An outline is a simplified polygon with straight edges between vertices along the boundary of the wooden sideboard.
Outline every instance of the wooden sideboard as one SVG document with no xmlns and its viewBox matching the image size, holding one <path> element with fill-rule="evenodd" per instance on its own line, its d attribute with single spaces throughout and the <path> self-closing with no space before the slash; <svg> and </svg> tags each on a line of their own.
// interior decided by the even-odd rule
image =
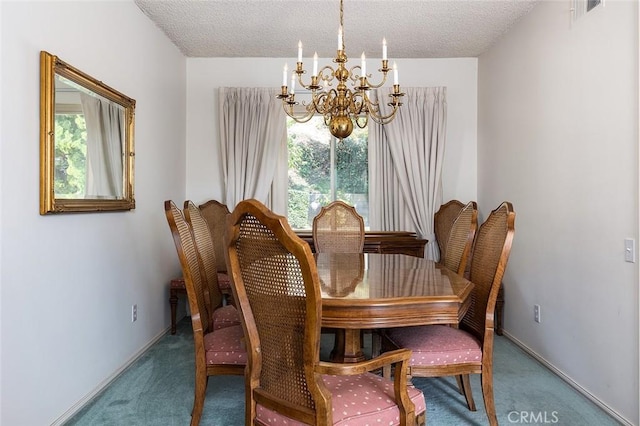
<svg viewBox="0 0 640 426">
<path fill-rule="evenodd" d="M 365 231 L 364 253 L 371 253 L 404 254 L 419 257 L 424 257 L 424 250 L 427 240 L 418 238 L 414 232 L 402 231 Z M 315 251 L 312 234 L 312 231 L 296 231 L 296 234 L 308 243 L 313 251 Z"/>
</svg>

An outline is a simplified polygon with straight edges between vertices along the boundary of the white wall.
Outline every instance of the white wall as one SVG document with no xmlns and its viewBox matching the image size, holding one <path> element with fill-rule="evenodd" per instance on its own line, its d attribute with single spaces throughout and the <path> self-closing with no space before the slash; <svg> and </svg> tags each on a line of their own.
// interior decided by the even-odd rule
<svg viewBox="0 0 640 426">
<path fill-rule="evenodd" d="M 294 58 L 279 58 L 189 58 L 187 62 L 187 196 L 198 203 L 212 198 L 222 200 L 224 186 L 219 165 L 218 100 L 217 88 L 222 87 L 276 87 L 281 83 L 282 69 L 285 62 L 289 62 L 289 68 L 293 67 Z M 476 192 L 477 64 L 476 57 L 455 59 L 398 59 L 400 83 L 405 87 L 434 86 L 446 86 L 448 105 L 447 134 L 443 180 L 443 199 L 476 200 Z M 320 63 L 331 64 L 330 59 L 320 59 Z"/>
<path fill-rule="evenodd" d="M 186 59 L 131 1 L 17 2 L 1 1 L 1 96 L 0 215 L 0 255 L 2 374 L 1 425 L 42 425 L 54 423 L 165 330 L 169 325 L 168 281 L 179 273 L 179 265 L 163 211 L 164 199 L 184 200 L 185 188 L 185 149 Z M 39 216 L 39 51 L 46 50 L 136 100 L 135 159 L 135 183 L 136 209 L 130 212 L 73 214 Z M 138 321 L 130 321 L 132 303 L 138 303 Z"/>
<path fill-rule="evenodd" d="M 70 410 L 163 331 L 168 326 L 167 288 L 169 279 L 180 272 L 162 209 L 164 199 L 200 201 L 223 197 L 218 161 L 217 88 L 223 86 L 272 86 L 279 84 L 282 64 L 293 59 L 185 59 L 131 2 L 0 2 L 1 43 L 0 238 L 0 424 L 50 424 Z M 638 4 L 608 0 L 605 7 L 591 13 L 569 30 L 568 2 L 543 2 L 493 49 L 477 59 L 398 59 L 402 86 L 448 86 L 448 120 L 443 199 L 479 200 L 482 217 L 504 199 L 513 201 L 517 212 L 515 244 L 506 277 L 506 331 L 629 421 L 638 424 L 638 264 L 623 263 L 623 237 L 638 238 Z M 38 215 L 39 50 L 46 50 L 137 100 L 136 117 L 136 209 L 131 212 L 46 216 Z M 532 304 L 541 304 L 543 323 L 532 323 Z M 131 303 L 138 303 L 139 319 L 134 325 L 130 321 Z"/>
<path fill-rule="evenodd" d="M 0 243 L 0 402 L 3 401 L 3 385 L 2 387 L 3 379 L 2 369 L 3 361 L 2 363 L 3 358 L 2 354 L 3 350 L 2 345 L 2 323 L 3 325 L 2 316 L 2 305 L 1 301 L 2 295 L 2 244 Z M 0 161 L 0 225 L 2 224 L 3 199 L 2 195 L 3 179 L 2 180 L 3 173 L 3 167 L 1 159 Z M 0 153 L 3 151 L 3 139 L 1 131 L 3 128 L 2 121 L 3 123 L 3 117 L 1 113 L 2 109 L 0 107 Z M 0 100 L 3 98 L 3 70 L 2 61 L 0 64 Z M 3 32 L 0 30 L 0 61 L 2 57 L 3 44 L 2 42 Z M 0 2 L 0 22 L 3 22 L 3 11 L 2 2 Z M 0 403 L 0 422 L 3 415 L 2 404 Z M 2 226 L 0 226 L 0 242 L 2 241 Z M 0 101 L 0 106 L 2 105 Z"/>
<path fill-rule="evenodd" d="M 479 58 L 478 205 L 484 216 L 502 200 L 512 200 L 517 216 L 514 244 L 505 279 L 506 332 L 629 422 L 638 425 L 638 263 L 625 263 L 623 238 L 638 238 L 638 2 L 608 0 L 605 7 L 599 6 L 570 28 L 569 1 L 542 1 L 496 46 Z M 533 304 L 541 304 L 542 323 L 533 322 Z"/>
</svg>

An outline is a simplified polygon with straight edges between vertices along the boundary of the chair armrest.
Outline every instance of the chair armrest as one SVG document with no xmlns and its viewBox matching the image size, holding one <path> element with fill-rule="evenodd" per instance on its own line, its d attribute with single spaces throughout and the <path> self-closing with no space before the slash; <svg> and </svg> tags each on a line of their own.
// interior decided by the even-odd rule
<svg viewBox="0 0 640 426">
<path fill-rule="evenodd" d="M 344 375 L 354 375 L 361 374 L 381 368 L 388 365 L 399 364 L 401 369 L 403 363 L 408 369 L 408 362 L 411 355 L 411 351 L 407 349 L 399 349 L 386 352 L 375 358 L 355 363 L 345 363 L 323 362 L 319 362 L 315 370 L 319 374 Z"/>
<path fill-rule="evenodd" d="M 400 418 L 404 420 L 406 424 L 413 424 L 415 421 L 415 406 L 409 397 L 408 388 L 409 359 L 411 355 L 411 351 L 407 349 L 399 349 L 386 352 L 375 358 L 361 362 L 344 364 L 343 363 L 320 362 L 316 365 L 315 374 L 347 375 L 354 375 L 366 373 L 390 365 L 395 365 L 394 378 L 394 397 L 400 411 Z"/>
</svg>

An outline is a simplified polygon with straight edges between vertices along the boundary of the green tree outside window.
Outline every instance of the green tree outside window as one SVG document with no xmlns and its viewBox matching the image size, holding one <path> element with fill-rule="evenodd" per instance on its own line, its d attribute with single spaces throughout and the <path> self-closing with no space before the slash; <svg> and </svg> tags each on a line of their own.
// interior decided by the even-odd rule
<svg viewBox="0 0 640 426">
<path fill-rule="evenodd" d="M 363 216 L 366 226 L 368 226 L 368 130 L 356 127 L 350 137 L 341 141 L 332 137 L 324 123 L 322 117 L 318 116 L 305 123 L 298 123 L 289 118 L 287 122 L 289 167 L 288 184 L 288 221 L 294 229 L 310 229 L 315 215 L 319 212 L 321 207 L 335 200 L 342 200 L 356 207 L 359 214 Z"/>
</svg>

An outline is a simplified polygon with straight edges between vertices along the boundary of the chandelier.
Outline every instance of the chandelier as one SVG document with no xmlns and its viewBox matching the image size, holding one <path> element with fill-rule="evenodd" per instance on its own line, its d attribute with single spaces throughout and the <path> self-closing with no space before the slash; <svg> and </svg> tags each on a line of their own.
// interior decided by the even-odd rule
<svg viewBox="0 0 640 426">
<path fill-rule="evenodd" d="M 351 134 L 355 124 L 361 128 L 366 128 L 369 118 L 382 125 L 391 121 L 402 104 L 399 99 L 405 94 L 400 92 L 397 67 L 394 62 L 393 69 L 393 91 L 389 94 L 391 111 L 385 116 L 381 110 L 378 101 L 372 101 L 369 96 L 369 89 L 382 87 L 385 83 L 389 72 L 386 40 L 383 38 L 382 55 L 382 67 L 378 71 L 382 73 L 382 81 L 376 85 L 368 79 L 372 76 L 366 72 L 366 58 L 363 51 L 360 65 L 347 69 L 348 59 L 345 52 L 343 26 L 343 0 L 340 0 L 340 24 L 338 32 L 338 46 L 337 55 L 332 61 L 336 64 L 335 68 L 327 65 L 319 70 L 317 52 L 313 57 L 313 68 L 309 85 L 303 82 L 302 75 L 306 73 L 303 67 L 302 56 L 302 42 L 298 42 L 298 55 L 296 68 L 291 75 L 291 87 L 287 86 L 288 71 L 286 63 L 284 67 L 281 92 L 277 97 L 282 100 L 285 113 L 298 122 L 307 122 L 316 114 L 322 115 L 332 135 L 339 139 L 344 139 Z M 297 102 L 295 98 L 296 73 L 298 84 L 311 94 L 310 101 Z M 348 82 L 353 89 L 347 87 Z"/>
</svg>

